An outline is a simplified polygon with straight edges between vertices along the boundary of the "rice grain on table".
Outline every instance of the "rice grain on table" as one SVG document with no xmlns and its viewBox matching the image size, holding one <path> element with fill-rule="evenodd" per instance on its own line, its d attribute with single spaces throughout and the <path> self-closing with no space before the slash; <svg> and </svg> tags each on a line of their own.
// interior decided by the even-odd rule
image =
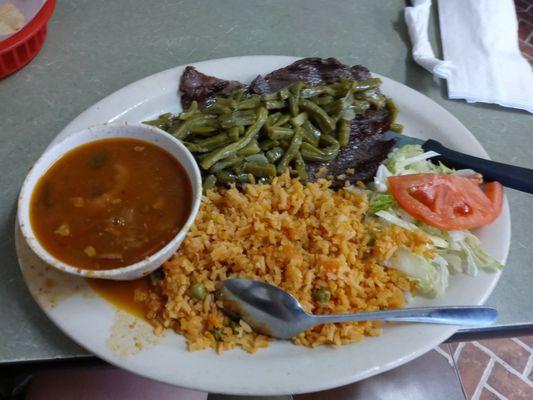
<svg viewBox="0 0 533 400">
<path fill-rule="evenodd" d="M 277 286 L 293 294 L 308 312 L 318 314 L 341 313 L 402 307 L 405 303 L 404 294 L 413 289 L 413 283 L 396 270 L 382 266 L 383 261 L 389 258 L 400 245 L 422 252 L 428 239 L 423 235 L 396 227 L 385 227 L 366 215 L 369 201 L 363 191 L 346 189 L 335 191 L 329 188 L 330 182 L 325 180 L 304 184 L 285 175 L 274 179 L 271 184 L 247 185 L 241 190 L 234 188 L 209 191 L 203 199 L 201 208 L 195 222 L 177 253 L 163 266 L 164 276 L 149 292 L 136 292 L 136 299 L 146 304 L 148 310 L 147 317 L 154 325 L 158 334 L 169 328 L 185 336 L 190 350 L 214 348 L 218 353 L 239 346 L 250 353 L 267 346 L 270 339 L 254 332 L 244 321 L 233 321 L 223 313 L 216 299 L 217 283 L 228 278 L 248 278 L 261 280 Z M 321 325 L 309 330 L 292 339 L 295 344 L 313 347 L 324 344 L 340 345 L 361 340 L 365 336 L 380 335 L 378 322 L 365 322 Z M 190 295 L 190 286 L 201 282 L 209 292 L 202 301 Z M 329 301 L 320 304 L 314 297 L 316 289 L 326 289 L 331 294 Z"/>
</svg>

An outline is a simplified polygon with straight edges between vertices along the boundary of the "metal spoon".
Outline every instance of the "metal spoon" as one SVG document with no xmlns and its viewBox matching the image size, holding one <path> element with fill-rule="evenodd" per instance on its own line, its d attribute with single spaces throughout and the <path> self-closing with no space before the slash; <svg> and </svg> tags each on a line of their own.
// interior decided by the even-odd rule
<svg viewBox="0 0 533 400">
<path fill-rule="evenodd" d="M 288 339 L 315 325 L 329 323 L 380 320 L 400 322 L 415 322 L 445 324 L 464 326 L 481 326 L 490 324 L 496 320 L 498 313 L 495 308 L 483 306 L 423 307 L 419 308 L 409 308 L 348 314 L 318 315 L 312 315 L 305 312 L 299 302 L 290 294 L 275 286 L 259 281 L 244 279 L 230 279 L 222 282 L 219 294 L 225 312 L 232 316 L 240 318 L 250 325 L 256 332 L 283 339 Z"/>
</svg>

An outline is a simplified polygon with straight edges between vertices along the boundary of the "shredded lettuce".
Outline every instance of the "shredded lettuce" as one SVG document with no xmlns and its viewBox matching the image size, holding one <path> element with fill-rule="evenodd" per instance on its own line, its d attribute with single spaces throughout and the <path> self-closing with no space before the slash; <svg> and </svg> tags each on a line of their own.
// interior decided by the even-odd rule
<svg viewBox="0 0 533 400">
<path fill-rule="evenodd" d="M 390 208 L 393 208 L 397 206 L 397 204 L 393 196 L 389 194 L 383 194 L 379 193 L 372 197 L 370 203 L 369 212 L 373 214 L 382 210 L 386 210 Z"/>
<path fill-rule="evenodd" d="M 428 161 L 428 159 L 440 155 L 433 151 L 424 152 L 420 145 L 407 145 L 400 148 L 394 149 L 383 164 L 385 165 L 392 175 L 403 175 L 411 173 L 435 173 L 440 167 Z"/>
<path fill-rule="evenodd" d="M 449 271 L 440 256 L 429 260 L 420 255 L 413 253 L 406 248 L 400 247 L 395 253 L 391 259 L 387 260 L 387 265 L 404 273 L 416 281 L 418 291 L 424 294 L 432 296 L 441 296 L 445 291 L 448 285 Z"/>
<path fill-rule="evenodd" d="M 430 173 L 451 174 L 467 177 L 480 177 L 474 170 L 453 170 L 440 163 L 438 165 L 431 163 L 429 159 L 438 155 L 434 152 L 424 152 L 420 145 L 408 145 L 394 150 L 378 169 L 372 187 L 374 193 L 370 198 L 370 211 L 385 224 L 396 225 L 411 231 L 421 231 L 430 237 L 432 243 L 427 246 L 435 250 L 426 254 L 436 254 L 431 258 L 427 258 L 422 255 L 413 253 L 408 249 L 403 247 L 397 250 L 391 259 L 385 261 L 385 265 L 399 270 L 418 282 L 417 287 L 420 293 L 435 296 L 441 296 L 448 285 L 449 273 L 463 273 L 473 276 L 478 274 L 479 269 L 492 270 L 503 269 L 502 265 L 481 249 L 479 239 L 468 231 L 447 231 L 435 228 L 416 220 L 399 207 L 388 189 L 387 178 L 391 176 L 419 173 Z"/>
</svg>

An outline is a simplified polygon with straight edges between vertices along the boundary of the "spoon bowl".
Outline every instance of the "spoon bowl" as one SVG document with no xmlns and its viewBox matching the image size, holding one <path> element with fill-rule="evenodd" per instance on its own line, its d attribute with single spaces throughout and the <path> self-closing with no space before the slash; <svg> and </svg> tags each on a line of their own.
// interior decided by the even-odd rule
<svg viewBox="0 0 533 400">
<path fill-rule="evenodd" d="M 228 315 L 244 320 L 255 332 L 282 339 L 289 339 L 317 324 L 376 320 L 446 324 L 464 326 L 482 326 L 490 324 L 496 320 L 498 313 L 495 308 L 482 306 L 425 307 L 417 308 L 408 308 L 347 314 L 313 315 L 306 312 L 298 301 L 292 295 L 277 287 L 260 281 L 244 279 L 230 279 L 222 282 L 218 297 L 222 302 L 224 310 Z"/>
</svg>

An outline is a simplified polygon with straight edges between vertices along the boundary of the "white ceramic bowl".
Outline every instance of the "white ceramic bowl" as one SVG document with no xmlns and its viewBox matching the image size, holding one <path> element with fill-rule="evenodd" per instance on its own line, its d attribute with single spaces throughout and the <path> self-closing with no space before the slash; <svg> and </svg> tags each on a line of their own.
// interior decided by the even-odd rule
<svg viewBox="0 0 533 400">
<path fill-rule="evenodd" d="M 167 133 L 157 128 L 142 124 L 106 124 L 87 129 L 74 134 L 46 150 L 34 165 L 24 181 L 19 197 L 18 206 L 18 219 L 21 230 L 24 237 L 33 251 L 48 264 L 62 271 L 79 276 L 117 280 L 130 280 L 144 276 L 155 270 L 177 250 L 195 219 L 201 202 L 202 192 L 201 174 L 197 164 L 189 150 L 179 141 Z M 107 270 L 92 270 L 84 269 L 62 262 L 47 252 L 37 239 L 30 223 L 30 200 L 36 184 L 49 168 L 66 153 L 75 148 L 87 143 L 107 138 L 131 138 L 145 141 L 155 145 L 167 151 L 184 167 L 192 186 L 192 206 L 190 214 L 184 226 L 172 240 L 160 250 L 143 260 L 131 265 L 119 268 Z"/>
</svg>

